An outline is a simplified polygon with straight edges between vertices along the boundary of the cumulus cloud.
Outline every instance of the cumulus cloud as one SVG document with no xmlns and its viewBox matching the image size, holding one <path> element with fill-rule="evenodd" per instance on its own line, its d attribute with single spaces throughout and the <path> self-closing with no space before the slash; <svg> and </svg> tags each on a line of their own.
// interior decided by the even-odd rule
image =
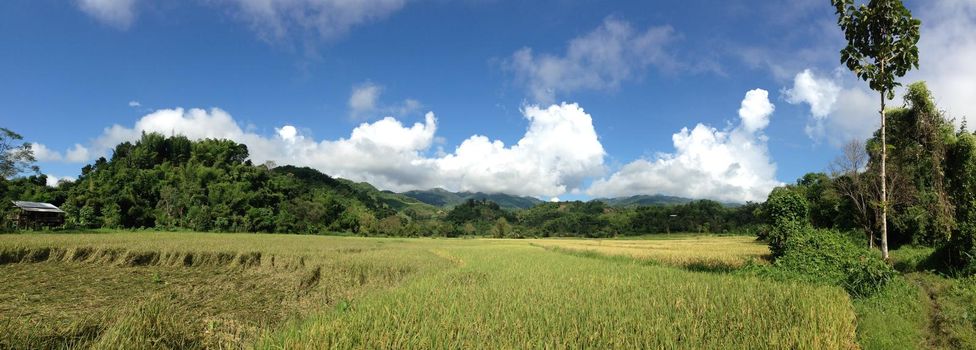
<svg viewBox="0 0 976 350">
<path fill-rule="evenodd" d="M 31 147 L 36 160 L 43 162 L 59 161 L 63 160 L 63 156 L 59 152 L 49 149 L 46 145 L 38 143 L 32 143 Z"/>
<path fill-rule="evenodd" d="M 303 134 L 294 125 L 283 125 L 268 137 L 242 129 L 229 113 L 219 109 L 163 109 L 143 116 L 131 127 L 116 125 L 109 127 L 86 148 L 76 144 L 75 150 L 84 149 L 89 158 L 106 155 L 119 142 L 138 140 L 143 132 L 184 135 L 192 139 L 215 138 L 229 139 L 246 144 L 255 163 L 269 162 L 312 167 L 331 175 L 358 181 L 367 181 L 383 189 L 399 191 L 440 187 L 460 191 L 502 192 L 520 195 L 551 197 L 579 189 L 586 177 L 602 175 L 604 151 L 593 126 L 591 116 L 576 104 L 563 104 L 546 107 L 528 106 L 522 111 L 529 125 L 523 137 L 515 145 L 507 146 L 500 140 L 491 140 L 487 136 L 475 135 L 465 140 L 451 153 L 428 154 L 431 147 L 436 142 L 437 120 L 433 113 L 427 113 L 423 121 L 408 125 L 392 117 L 358 125 L 347 137 L 334 140 L 315 140 Z M 70 149 L 62 158 L 74 158 Z"/>
<path fill-rule="evenodd" d="M 457 182 L 454 188 L 467 191 L 478 191 L 486 187 L 495 192 L 551 197 L 556 196 L 579 188 L 585 178 L 602 174 L 605 152 L 592 125 L 592 117 L 576 104 L 564 104 L 546 107 L 530 106 L 524 108 L 523 113 L 529 122 L 529 128 L 523 137 L 514 145 L 507 147 L 499 140 L 491 141 L 485 136 L 476 135 L 464 141 L 454 152 L 434 161 L 440 173 Z"/>
<path fill-rule="evenodd" d="M 67 149 L 63 154 L 60 152 L 52 150 L 43 144 L 37 143 L 33 143 L 32 148 L 35 157 L 38 161 L 47 162 L 61 162 L 80 163 L 88 161 L 91 157 L 88 148 L 80 144 L 76 144 L 71 148 Z"/>
<path fill-rule="evenodd" d="M 677 63 L 666 50 L 666 46 L 675 39 L 674 29 L 669 26 L 652 27 L 643 31 L 638 31 L 628 22 L 614 18 L 608 18 L 594 31 L 570 41 L 565 55 L 537 54 L 530 48 L 523 48 L 514 53 L 506 63 L 507 68 L 514 72 L 517 81 L 524 85 L 534 99 L 542 103 L 553 102 L 557 94 L 585 89 L 605 90 L 617 88 L 624 81 L 638 79 L 643 75 L 647 67 L 652 65 L 668 69 L 675 67 Z"/>
<path fill-rule="evenodd" d="M 823 118 L 830 114 L 840 92 L 840 88 L 832 79 L 816 77 L 810 69 L 805 69 L 794 77 L 793 87 L 789 89 L 784 90 L 784 95 L 788 103 L 794 104 L 805 103 L 809 104 L 813 116 L 817 118 Z"/>
<path fill-rule="evenodd" d="M 769 123 L 769 117 L 776 108 L 768 99 L 768 91 L 760 89 L 756 89 L 748 91 L 744 99 L 738 112 L 742 122 L 742 126 L 746 131 L 751 133 L 765 128 Z"/>
<path fill-rule="evenodd" d="M 136 0 L 77 0 L 77 5 L 83 12 L 108 25 L 124 30 L 129 28 L 135 19 L 136 15 Z"/>
<path fill-rule="evenodd" d="M 784 89 L 782 93 L 787 102 L 793 104 L 807 104 L 810 108 L 810 118 L 805 127 L 805 131 L 810 138 L 817 142 L 826 141 L 832 145 L 839 146 L 853 139 L 866 139 L 878 128 L 880 120 L 878 113 L 880 95 L 867 88 L 866 84 L 852 78 L 842 69 L 836 70 L 833 76 L 819 76 L 809 69 L 807 69 L 795 75 L 792 87 Z"/>
<path fill-rule="evenodd" d="M 128 106 L 135 108 L 140 107 L 143 105 L 138 101 L 133 100 L 128 102 Z"/>
<path fill-rule="evenodd" d="M 739 112 L 740 122 L 737 126 L 721 130 L 700 123 L 692 129 L 685 128 L 671 137 L 676 151 L 669 153 L 661 153 L 652 159 L 640 159 L 625 165 L 611 176 L 595 181 L 587 192 L 591 195 L 601 197 L 614 197 L 638 194 L 658 194 L 736 202 L 764 200 L 772 188 L 782 184 L 775 179 L 776 166 L 769 157 L 766 139 L 762 131 L 768 124 L 775 107 L 768 100 L 768 91 L 758 89 L 747 92 Z"/>
</svg>

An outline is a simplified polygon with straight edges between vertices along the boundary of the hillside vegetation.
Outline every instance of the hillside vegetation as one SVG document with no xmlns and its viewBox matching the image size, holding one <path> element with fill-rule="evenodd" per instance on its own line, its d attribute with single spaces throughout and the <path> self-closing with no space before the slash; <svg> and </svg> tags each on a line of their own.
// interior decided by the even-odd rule
<svg viewBox="0 0 976 350">
<path fill-rule="evenodd" d="M 543 203 L 543 201 L 533 197 L 517 196 L 500 193 L 495 193 L 491 194 L 478 192 L 452 192 L 438 188 L 429 190 L 418 190 L 403 192 L 402 195 L 435 206 L 449 208 L 459 205 L 469 200 L 486 200 L 496 203 L 501 207 L 507 209 L 526 209 L 538 204 Z"/>
</svg>

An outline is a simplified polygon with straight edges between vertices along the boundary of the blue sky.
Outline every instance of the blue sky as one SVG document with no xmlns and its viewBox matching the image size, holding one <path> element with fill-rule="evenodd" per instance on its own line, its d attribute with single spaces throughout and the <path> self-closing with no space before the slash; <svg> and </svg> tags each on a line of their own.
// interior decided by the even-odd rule
<svg viewBox="0 0 976 350">
<path fill-rule="evenodd" d="M 772 187 L 812 171 L 822 171 L 847 139 L 866 137 L 875 126 L 876 97 L 846 71 L 838 70 L 838 51 L 844 43 L 828 1 L 454 1 L 366 0 L 352 4 L 335 0 L 195 0 L 160 2 L 144 0 L 15 0 L 0 3 L 0 123 L 36 143 L 42 171 L 56 178 L 77 176 L 82 165 L 110 152 L 110 146 L 146 131 L 181 133 L 195 138 L 226 137 L 248 144 L 254 160 L 311 166 L 332 174 L 395 190 L 440 187 L 568 199 L 656 193 L 734 201 L 761 200 Z M 976 111 L 968 102 L 976 93 L 976 41 L 966 34 L 976 28 L 976 3 L 966 0 L 907 2 L 923 23 L 922 67 L 905 80 L 927 80 L 944 108 L 957 119 Z"/>
</svg>

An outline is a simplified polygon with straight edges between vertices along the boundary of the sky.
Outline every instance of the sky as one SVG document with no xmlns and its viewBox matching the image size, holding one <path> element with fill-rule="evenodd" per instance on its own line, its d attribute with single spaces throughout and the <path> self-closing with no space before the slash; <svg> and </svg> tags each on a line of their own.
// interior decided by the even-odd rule
<svg viewBox="0 0 976 350">
<path fill-rule="evenodd" d="M 0 3 L 0 125 L 19 133 L 33 145 L 38 164 L 53 184 L 78 177 L 81 167 L 111 153 L 117 143 L 137 140 L 144 131 L 197 138 L 227 138 L 246 144 L 255 163 L 295 164 L 394 191 L 435 188 L 512 194 L 562 200 L 659 194 L 734 202 L 763 201 L 771 189 L 811 172 L 824 171 L 846 141 L 867 138 L 877 126 L 880 97 L 839 64 L 839 50 L 846 44 L 827 0 L 728 1 L 454 0 L 13 0 Z M 976 0 L 915 0 L 905 4 L 923 22 L 919 68 L 900 81 L 927 81 L 940 107 L 959 122 L 976 110 Z M 889 104 L 902 105 L 900 96 Z"/>
</svg>

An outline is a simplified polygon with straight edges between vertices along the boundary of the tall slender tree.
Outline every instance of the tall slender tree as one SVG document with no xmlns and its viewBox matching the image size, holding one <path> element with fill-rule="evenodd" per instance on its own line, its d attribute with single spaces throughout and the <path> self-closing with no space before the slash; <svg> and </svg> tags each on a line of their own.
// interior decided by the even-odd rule
<svg viewBox="0 0 976 350">
<path fill-rule="evenodd" d="M 921 22 L 913 17 L 911 13 L 900 0 L 871 0 L 866 4 L 856 4 L 854 0 L 831 0 L 838 16 L 838 24 L 844 33 L 848 44 L 840 53 L 842 62 L 861 79 L 867 81 L 871 89 L 880 92 L 881 108 L 881 163 L 880 170 L 881 192 L 880 204 L 881 208 L 881 241 L 882 258 L 888 260 L 887 219 L 887 196 L 886 169 L 887 144 L 885 137 L 885 102 L 894 98 L 894 88 L 900 85 L 896 80 L 913 68 L 918 68 L 918 44 Z"/>
</svg>

